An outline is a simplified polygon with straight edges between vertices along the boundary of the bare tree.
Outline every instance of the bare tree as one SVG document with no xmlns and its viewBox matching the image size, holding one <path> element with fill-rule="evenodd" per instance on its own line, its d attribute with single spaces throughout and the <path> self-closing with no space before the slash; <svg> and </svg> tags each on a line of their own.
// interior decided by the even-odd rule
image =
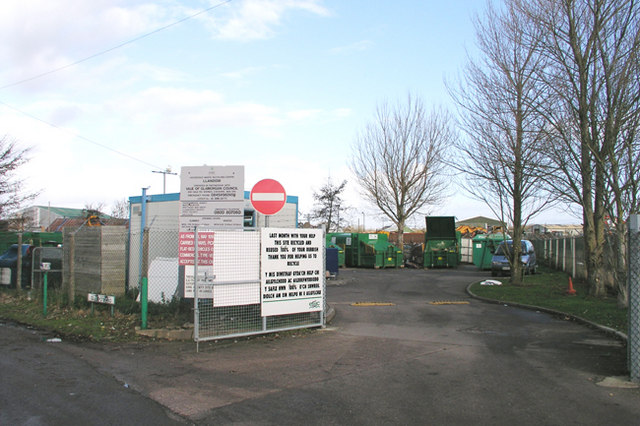
<svg viewBox="0 0 640 426">
<path fill-rule="evenodd" d="M 344 180 L 340 185 L 334 185 L 330 177 L 329 177 L 326 184 L 322 186 L 318 192 L 313 194 L 316 203 L 313 212 L 313 216 L 324 224 L 327 232 L 338 231 L 344 221 L 344 213 L 346 209 L 341 195 L 348 181 Z"/>
<path fill-rule="evenodd" d="M 547 65 L 537 76 L 546 87 L 550 96 L 540 110 L 545 116 L 549 125 L 548 144 L 544 147 L 553 165 L 548 181 L 549 188 L 558 198 L 582 206 L 583 220 L 587 276 L 592 296 L 604 296 L 606 292 L 603 276 L 604 261 L 605 223 L 609 195 L 608 180 L 612 167 L 617 161 L 616 146 L 621 140 L 621 130 L 638 115 L 638 54 L 640 43 L 640 5 L 634 0 L 508 0 L 536 26 L 535 34 L 543 34 L 538 50 Z"/>
<path fill-rule="evenodd" d="M 605 202 L 605 207 L 608 217 L 608 221 L 612 226 L 613 239 L 612 244 L 613 258 L 611 262 L 611 268 L 614 273 L 614 281 L 616 288 L 619 307 L 628 307 L 627 253 L 626 244 L 627 224 L 626 220 L 630 214 L 640 211 L 640 140 L 638 136 L 640 132 L 640 114 L 629 114 L 632 118 L 626 121 L 623 126 L 615 126 L 616 134 L 614 147 L 608 156 L 607 188 Z M 640 71 L 636 67 L 635 74 L 638 75 Z"/>
<path fill-rule="evenodd" d="M 451 125 L 449 115 L 442 111 L 427 112 L 421 100 L 409 94 L 405 104 L 398 103 L 393 109 L 385 102 L 377 108 L 375 118 L 356 139 L 353 149 L 351 168 L 361 187 L 364 197 L 378 207 L 382 213 L 392 221 L 397 228 L 399 245 L 403 248 L 403 232 L 406 221 L 424 207 L 436 205 L 443 200 L 447 183 L 444 170 L 446 148 L 452 144 L 456 137 Z"/>
<path fill-rule="evenodd" d="M 110 216 L 113 218 L 125 219 L 129 218 L 129 203 L 126 199 L 122 199 L 114 202 L 114 203 L 111 209 Z"/>
<path fill-rule="evenodd" d="M 0 218 L 8 218 L 26 202 L 34 199 L 39 194 L 32 192 L 24 192 L 23 187 L 24 181 L 16 177 L 16 173 L 18 169 L 29 161 L 29 149 L 19 149 L 16 144 L 16 140 L 10 139 L 7 135 L 0 139 Z"/>
<path fill-rule="evenodd" d="M 507 3 L 499 12 L 489 5 L 482 17 L 476 20 L 476 38 L 481 56 L 478 60 L 470 59 L 464 71 L 462 80 L 457 88 L 449 89 L 460 109 L 461 126 L 467 136 L 456 143 L 459 153 L 451 163 L 452 167 L 466 175 L 469 184 L 466 188 L 471 195 L 487 204 L 502 221 L 511 225 L 513 230 L 513 249 L 510 253 L 511 283 L 522 284 L 521 243 L 524 229 L 529 219 L 550 202 L 543 190 L 542 169 L 544 162 L 538 147 L 544 136 L 545 119 L 538 113 L 539 106 L 545 99 L 544 89 L 536 79 L 536 75 L 544 66 L 543 58 L 537 54 L 539 34 L 527 19 L 518 12 L 511 3 Z"/>
</svg>

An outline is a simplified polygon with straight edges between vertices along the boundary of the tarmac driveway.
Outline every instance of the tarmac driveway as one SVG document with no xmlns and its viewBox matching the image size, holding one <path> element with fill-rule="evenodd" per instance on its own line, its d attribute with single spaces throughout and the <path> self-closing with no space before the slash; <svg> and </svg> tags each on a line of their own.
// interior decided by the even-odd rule
<svg viewBox="0 0 640 426">
<path fill-rule="evenodd" d="M 599 386 L 606 377 L 626 375 L 626 350 L 620 342 L 583 325 L 541 313 L 470 299 L 463 290 L 471 282 L 489 275 L 466 266 L 453 270 L 341 270 L 339 279 L 328 282 L 327 297 L 337 314 L 326 329 L 232 341 L 201 343 L 197 354 L 194 342 L 170 342 L 129 345 L 77 345 L 64 343 L 51 349 L 64 352 L 92 365 L 99 372 L 178 413 L 186 423 L 209 424 L 319 424 L 361 425 L 382 424 L 422 425 L 429 424 L 500 424 L 541 425 L 637 424 L 640 420 L 640 390 Z"/>
</svg>

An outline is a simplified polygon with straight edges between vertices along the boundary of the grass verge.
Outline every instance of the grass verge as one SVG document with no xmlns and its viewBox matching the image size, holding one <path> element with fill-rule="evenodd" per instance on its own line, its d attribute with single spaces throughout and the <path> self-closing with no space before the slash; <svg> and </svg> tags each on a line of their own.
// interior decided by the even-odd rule
<svg viewBox="0 0 640 426">
<path fill-rule="evenodd" d="M 0 289 L 0 319 L 27 325 L 54 333 L 56 336 L 76 341 L 115 341 L 122 342 L 149 339 L 136 334 L 135 327 L 140 325 L 141 317 L 139 311 L 139 304 L 131 297 L 126 296 L 118 297 L 113 317 L 109 306 L 96 304 L 92 313 L 91 306 L 86 300 L 79 298 L 70 303 L 64 296 L 54 291 L 50 293 L 47 303 L 47 316 L 44 315 L 43 302 L 41 295 L 31 295 L 26 291 L 17 291 L 13 289 Z M 147 328 L 178 327 L 189 320 L 184 311 L 184 307 L 174 305 L 163 309 L 150 304 Z"/>
<path fill-rule="evenodd" d="M 578 281 L 572 282 L 577 294 L 572 296 L 566 294 L 570 277 L 566 273 L 546 268 L 539 268 L 539 273 L 525 277 L 524 285 L 516 286 L 509 284 L 509 277 L 498 278 L 503 284 L 499 286 L 487 286 L 476 283 L 471 286 L 471 290 L 475 295 L 507 303 L 516 303 L 536 306 L 551 309 L 569 314 L 613 329 L 626 334 L 628 326 L 628 310 L 618 308 L 616 297 L 595 298 L 588 295 L 588 287 L 585 283 Z"/>
</svg>

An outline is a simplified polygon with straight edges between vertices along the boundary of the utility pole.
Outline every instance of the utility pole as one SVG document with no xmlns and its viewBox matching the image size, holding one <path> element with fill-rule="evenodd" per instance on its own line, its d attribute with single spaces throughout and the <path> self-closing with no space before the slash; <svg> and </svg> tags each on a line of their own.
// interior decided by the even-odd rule
<svg viewBox="0 0 640 426">
<path fill-rule="evenodd" d="M 164 170 L 160 171 L 156 171 L 154 170 L 151 172 L 155 173 L 159 173 L 163 174 L 163 194 L 166 194 L 166 176 L 167 174 L 172 175 L 177 175 L 177 173 L 171 172 L 171 167 L 169 166 Z"/>
</svg>

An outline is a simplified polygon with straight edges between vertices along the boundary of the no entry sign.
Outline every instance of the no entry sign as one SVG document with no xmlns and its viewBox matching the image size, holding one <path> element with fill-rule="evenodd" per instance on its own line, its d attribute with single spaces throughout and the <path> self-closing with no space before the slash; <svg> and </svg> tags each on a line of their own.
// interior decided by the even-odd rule
<svg viewBox="0 0 640 426">
<path fill-rule="evenodd" d="M 286 193 L 283 186 L 278 181 L 271 179 L 263 179 L 253 186 L 250 196 L 250 200 L 253 207 L 259 212 L 264 215 L 273 215 L 279 212 L 284 206 L 286 202 Z"/>
</svg>

